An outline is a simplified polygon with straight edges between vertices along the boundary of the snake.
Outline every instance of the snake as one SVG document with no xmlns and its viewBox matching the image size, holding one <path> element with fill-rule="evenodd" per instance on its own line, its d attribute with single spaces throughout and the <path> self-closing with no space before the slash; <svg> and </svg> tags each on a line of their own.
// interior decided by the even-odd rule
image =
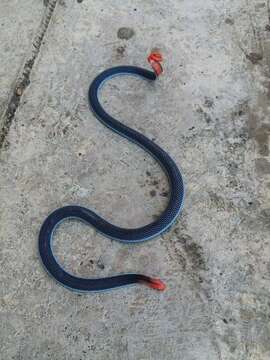
<svg viewBox="0 0 270 360">
<path fill-rule="evenodd" d="M 139 67 L 126 65 L 109 68 L 99 74 L 92 82 L 89 88 L 88 97 L 90 108 L 97 119 L 104 125 L 116 133 L 134 143 L 151 155 L 159 164 L 167 176 L 170 190 L 168 200 L 166 207 L 157 219 L 146 225 L 134 228 L 125 228 L 117 226 L 107 221 L 90 209 L 76 205 L 69 205 L 59 208 L 51 213 L 42 224 L 39 234 L 38 245 L 40 257 L 43 264 L 48 273 L 59 283 L 70 290 L 81 292 L 97 292 L 109 290 L 125 286 L 139 284 L 143 284 L 153 289 L 161 291 L 165 290 L 166 286 L 164 282 L 160 279 L 151 277 L 140 273 L 127 273 L 101 278 L 85 278 L 74 275 L 65 270 L 56 257 L 53 252 L 52 245 L 53 235 L 58 225 L 66 219 L 74 218 L 94 227 L 97 231 L 106 237 L 127 244 L 131 244 L 143 242 L 154 238 L 169 230 L 180 213 L 183 205 L 184 195 L 184 185 L 182 176 L 180 171 L 174 160 L 170 157 L 168 153 L 153 141 L 141 133 L 125 125 L 107 113 L 104 109 L 99 100 L 99 93 L 102 86 L 111 78 L 122 75 L 129 75 L 136 76 L 151 82 L 155 81 L 160 74 L 161 70 L 158 64 L 154 57 L 154 61 L 148 61 L 152 64 L 153 71 Z"/>
</svg>

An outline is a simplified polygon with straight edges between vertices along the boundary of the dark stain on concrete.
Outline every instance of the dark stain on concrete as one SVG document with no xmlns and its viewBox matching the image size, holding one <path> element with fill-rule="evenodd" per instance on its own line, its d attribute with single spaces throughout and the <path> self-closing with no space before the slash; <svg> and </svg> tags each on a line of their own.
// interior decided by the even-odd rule
<svg viewBox="0 0 270 360">
<path fill-rule="evenodd" d="M 214 104 L 214 101 L 210 98 L 206 97 L 205 99 L 204 106 L 208 108 L 212 108 Z"/>
<path fill-rule="evenodd" d="M 127 27 L 123 27 L 118 29 L 117 35 L 119 39 L 129 40 L 130 39 L 135 35 L 135 31 L 131 28 Z"/>
<path fill-rule="evenodd" d="M 255 134 L 255 132 L 259 125 L 259 121 L 257 115 L 250 109 L 249 108 L 248 121 L 248 132 L 249 138 L 253 138 Z"/>
<path fill-rule="evenodd" d="M 177 242 L 181 243 L 185 251 L 187 259 L 189 262 L 191 266 L 192 270 L 200 271 L 201 270 L 206 271 L 207 269 L 206 263 L 204 259 L 203 252 L 203 248 L 199 245 L 194 242 L 192 238 L 192 237 L 185 233 L 182 233 L 180 229 L 175 227 L 174 232 L 177 238 Z"/>
<path fill-rule="evenodd" d="M 157 196 L 156 195 L 156 191 L 155 190 L 151 190 L 150 192 L 150 196 L 153 197 Z"/>
<path fill-rule="evenodd" d="M 202 247 L 194 242 L 188 243 L 187 241 L 185 244 L 185 249 L 190 260 L 191 260 L 192 264 L 192 268 L 198 270 L 207 270 L 205 262 L 202 253 L 203 255 Z"/>
<path fill-rule="evenodd" d="M 207 124 L 209 124 L 212 120 L 211 116 L 199 105 L 198 107 L 197 105 L 196 111 L 197 113 L 202 115 Z M 210 104 L 209 102 L 207 107 L 206 105 L 207 108 L 209 108 L 212 106 L 209 106 Z"/>
<path fill-rule="evenodd" d="M 126 48 L 126 46 L 119 46 L 116 48 L 117 56 L 120 58 L 124 57 L 125 52 Z"/>
<path fill-rule="evenodd" d="M 260 158 L 255 161 L 256 166 L 256 169 L 259 175 L 265 175 L 270 174 L 270 162 L 265 158 Z"/>
<path fill-rule="evenodd" d="M 259 215 L 260 219 L 263 223 L 265 225 L 270 229 L 270 208 L 266 209 L 265 209 L 261 211 Z"/>
<path fill-rule="evenodd" d="M 260 123 L 258 118 L 254 111 L 250 110 L 249 114 L 248 125 L 248 135 L 250 139 L 254 139 L 256 141 L 258 148 L 258 153 L 263 157 L 269 156 L 270 152 L 269 146 L 270 134 L 270 124 L 265 123 L 261 124 Z M 258 172 L 262 174 L 269 174 L 269 168 L 267 159 L 256 159 L 256 167 Z M 263 108 L 268 106 L 268 102 L 266 98 L 260 101 Z M 264 106 L 264 102 L 266 103 Z"/>
<path fill-rule="evenodd" d="M 154 178 L 151 182 L 151 186 L 152 185 L 156 187 L 158 187 L 159 183 L 159 181 L 155 179 Z"/>
<path fill-rule="evenodd" d="M 258 145 L 259 149 L 259 154 L 263 156 L 268 156 L 269 154 L 269 141 L 270 129 L 270 125 L 268 124 L 263 124 L 262 126 L 255 130 L 254 135 L 254 137 Z"/>
<path fill-rule="evenodd" d="M 226 24 L 230 25 L 234 25 L 234 20 L 231 18 L 226 18 L 225 21 Z"/>
<path fill-rule="evenodd" d="M 249 114 L 249 105 L 247 101 L 245 101 L 237 105 L 232 113 L 232 118 L 240 117 L 246 115 L 244 114 Z"/>
<path fill-rule="evenodd" d="M 159 194 L 163 197 L 168 197 L 169 195 L 169 191 L 164 191 Z"/>
<path fill-rule="evenodd" d="M 250 53 L 246 53 L 245 55 L 248 60 L 253 64 L 255 65 L 259 63 L 259 62 L 263 60 L 263 55 L 262 53 L 252 52 Z"/>
<path fill-rule="evenodd" d="M 166 233 L 161 237 L 163 237 L 165 241 L 164 243 L 167 249 L 168 255 L 171 263 L 174 264 L 184 272 L 187 271 L 188 261 L 187 262 L 187 257 L 185 253 L 183 248 L 183 244 L 179 241 L 179 238 L 181 233 L 186 234 L 187 232 L 185 214 L 184 210 L 182 213 L 182 217 L 177 222 L 177 227 L 174 228 L 172 232 L 168 233 Z M 190 235 L 185 235 L 188 236 Z"/>
<path fill-rule="evenodd" d="M 265 8 L 266 4 L 263 2 L 261 2 L 255 5 L 255 10 L 259 10 L 263 8 Z"/>
</svg>

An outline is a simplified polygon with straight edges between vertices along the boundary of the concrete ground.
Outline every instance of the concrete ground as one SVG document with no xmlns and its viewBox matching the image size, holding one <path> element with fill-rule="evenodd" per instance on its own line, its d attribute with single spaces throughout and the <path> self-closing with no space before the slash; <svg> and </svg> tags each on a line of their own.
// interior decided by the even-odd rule
<svg viewBox="0 0 270 360">
<path fill-rule="evenodd" d="M 1 114 L 0 151 L 0 266 L 0 358 L 5 359 L 186 360 L 270 360 L 270 355 L 270 149 L 270 17 L 269 4 L 263 0 L 167 0 L 156 1 L 150 0 L 101 1 L 89 0 L 1 0 L 0 7 L 0 106 Z M 147 66 L 146 57 L 154 47 L 160 48 L 165 58 L 165 75 L 154 85 L 128 78 L 114 79 L 104 89 L 102 96 L 106 108 L 118 118 L 152 138 L 171 154 L 183 171 L 186 187 L 186 199 L 182 215 L 171 231 L 151 242 L 136 246 L 125 246 L 105 238 L 90 227 L 75 221 L 65 222 L 56 234 L 54 244 L 56 254 L 68 270 L 83 276 L 101 276 L 121 272 L 137 271 L 165 279 L 168 289 L 162 294 L 141 286 L 100 294 L 80 295 L 64 289 L 46 274 L 40 263 L 37 248 L 37 238 L 41 224 L 49 213 L 58 207 L 69 204 L 78 204 L 89 207 L 116 224 L 133 227 L 148 223 L 161 212 L 167 202 L 168 188 L 164 174 L 155 162 L 141 150 L 103 127 L 88 110 L 87 91 L 91 80 L 103 69 L 120 64 Z"/>
</svg>

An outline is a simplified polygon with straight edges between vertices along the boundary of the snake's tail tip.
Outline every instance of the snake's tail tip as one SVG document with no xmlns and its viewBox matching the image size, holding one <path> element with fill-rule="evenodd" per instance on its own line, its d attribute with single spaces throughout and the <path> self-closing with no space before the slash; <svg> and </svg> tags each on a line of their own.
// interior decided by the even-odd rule
<svg viewBox="0 0 270 360">
<path fill-rule="evenodd" d="M 166 284 L 162 281 L 159 279 L 152 278 L 148 281 L 150 282 L 147 282 L 147 286 L 148 286 L 153 289 L 160 291 L 164 291 L 166 288 Z"/>
<path fill-rule="evenodd" d="M 162 54 L 160 52 L 156 51 L 152 51 L 148 57 L 148 62 L 149 62 L 157 77 L 163 73 L 163 69 L 161 63 L 163 60 Z"/>
</svg>

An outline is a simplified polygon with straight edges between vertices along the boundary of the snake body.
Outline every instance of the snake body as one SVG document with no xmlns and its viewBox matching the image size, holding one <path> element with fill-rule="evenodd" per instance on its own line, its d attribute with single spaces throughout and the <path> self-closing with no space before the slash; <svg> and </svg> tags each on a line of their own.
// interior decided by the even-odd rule
<svg viewBox="0 0 270 360">
<path fill-rule="evenodd" d="M 142 283 L 152 288 L 159 290 L 164 290 L 165 286 L 161 280 L 140 274 L 126 274 L 103 278 L 83 278 L 75 276 L 65 271 L 55 258 L 52 249 L 52 243 L 53 233 L 56 227 L 64 220 L 70 218 L 75 218 L 93 226 L 99 232 L 112 239 L 128 244 L 142 242 L 154 238 L 168 229 L 173 223 L 181 211 L 184 195 L 184 188 L 182 176 L 177 166 L 170 156 L 160 147 L 155 143 L 139 132 L 123 124 L 111 116 L 105 111 L 100 103 L 98 95 L 99 90 L 105 81 L 115 76 L 122 75 L 134 75 L 153 82 L 157 77 L 156 73 L 142 68 L 131 66 L 120 66 L 105 70 L 94 79 L 90 86 L 88 94 L 90 107 L 97 119 L 113 131 L 133 142 L 141 147 L 157 160 L 165 172 L 168 178 L 170 187 L 170 196 L 167 206 L 158 219 L 147 225 L 137 228 L 124 228 L 113 225 L 101 217 L 91 210 L 80 206 L 67 206 L 57 209 L 46 218 L 41 228 L 39 236 L 39 251 L 41 259 L 46 269 L 50 275 L 56 279 L 59 283 L 72 290 L 79 291 L 102 291 L 133 284 Z"/>
</svg>

